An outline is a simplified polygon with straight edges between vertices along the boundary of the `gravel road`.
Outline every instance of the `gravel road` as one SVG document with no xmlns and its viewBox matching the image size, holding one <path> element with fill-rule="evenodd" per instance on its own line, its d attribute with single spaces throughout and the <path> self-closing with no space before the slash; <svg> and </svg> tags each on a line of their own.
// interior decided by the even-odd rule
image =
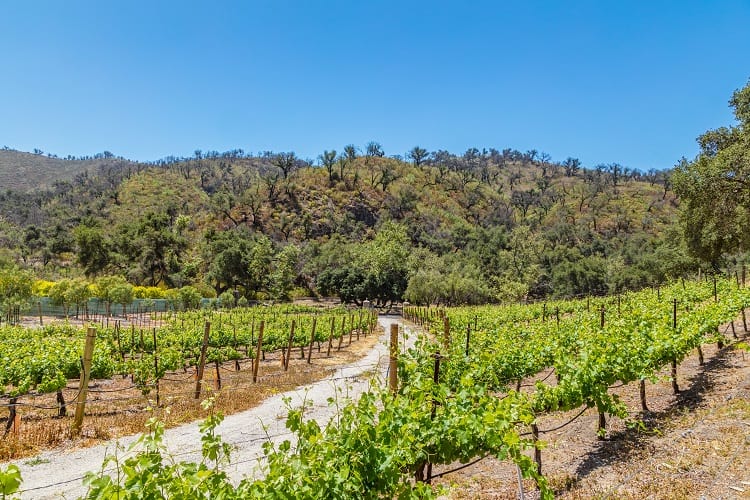
<svg viewBox="0 0 750 500">
<path fill-rule="evenodd" d="M 230 464 L 223 468 L 233 480 L 238 481 L 244 477 L 257 475 L 263 458 L 262 444 L 269 439 L 277 443 L 293 437 L 285 426 L 287 407 L 283 400 L 289 397 L 291 407 L 298 407 L 304 403 L 308 408 L 305 413 L 306 418 L 313 418 L 323 425 L 335 415 L 335 407 L 330 407 L 328 398 L 355 398 L 370 387 L 373 374 L 383 379 L 386 373 L 388 361 L 387 333 L 392 323 L 401 324 L 401 317 L 381 316 L 378 321 L 386 333 L 381 340 L 366 356 L 355 363 L 339 367 L 326 379 L 271 397 L 255 408 L 226 417 L 217 431 L 224 441 L 234 446 Z M 139 437 L 135 435 L 121 438 L 93 447 L 68 451 L 64 450 L 48 451 L 16 463 L 21 470 L 23 479 L 21 497 L 25 499 L 77 498 L 87 493 L 81 482 L 84 472 L 99 470 L 106 454 L 112 452 L 118 442 L 125 449 Z M 195 422 L 166 430 L 164 443 L 177 461 L 200 461 L 200 438 L 198 423 Z M 415 335 L 408 335 L 405 343 L 413 343 Z M 124 458 L 128 455 L 121 451 L 120 456 Z"/>
</svg>

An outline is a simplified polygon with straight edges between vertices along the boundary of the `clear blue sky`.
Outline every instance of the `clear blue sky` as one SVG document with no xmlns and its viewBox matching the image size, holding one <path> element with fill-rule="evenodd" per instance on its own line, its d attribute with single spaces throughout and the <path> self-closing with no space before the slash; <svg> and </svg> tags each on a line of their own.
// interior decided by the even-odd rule
<svg viewBox="0 0 750 500">
<path fill-rule="evenodd" d="M 587 166 L 615 162 L 642 169 L 670 167 L 682 156 L 692 157 L 697 151 L 695 137 L 707 129 L 734 123 L 727 101 L 734 90 L 745 85 L 750 77 L 750 3 L 746 1 L 454 1 L 146 1 L 47 1 L 5 0 L 0 9 L 0 145 L 28 151 L 37 148 L 64 156 L 108 151 L 137 160 L 153 160 L 169 155 L 192 155 L 194 150 L 296 151 L 302 157 L 315 158 L 324 149 L 342 149 L 348 142 L 361 146 L 373 139 L 381 143 L 387 155 L 402 154 L 415 145 L 460 152 L 475 146 L 545 151 L 556 160 L 575 155 Z"/>
</svg>

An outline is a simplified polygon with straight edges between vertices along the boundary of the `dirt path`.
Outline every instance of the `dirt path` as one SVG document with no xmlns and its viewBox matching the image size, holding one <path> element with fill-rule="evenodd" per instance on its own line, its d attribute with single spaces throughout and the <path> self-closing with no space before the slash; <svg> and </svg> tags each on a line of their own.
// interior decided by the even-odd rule
<svg viewBox="0 0 750 500">
<path fill-rule="evenodd" d="M 324 380 L 273 396 L 255 408 L 228 416 L 220 426 L 218 432 L 224 440 L 234 446 L 230 464 L 224 468 L 231 478 L 238 481 L 243 477 L 257 475 L 263 458 L 262 444 L 269 439 L 276 443 L 293 437 L 285 427 L 285 419 L 288 409 L 284 399 L 290 398 L 289 407 L 307 406 L 306 416 L 324 424 L 336 415 L 336 407 L 328 404 L 328 399 L 355 398 L 370 387 L 372 376 L 385 377 L 389 352 L 384 337 L 365 357 L 354 363 L 339 367 Z M 125 449 L 139 436 L 129 436 L 94 447 L 69 451 L 58 450 L 41 453 L 35 457 L 16 462 L 21 469 L 23 480 L 21 498 L 47 499 L 52 498 L 75 498 L 86 494 L 81 482 L 84 472 L 99 470 L 106 454 L 114 451 L 117 442 Z M 200 461 L 200 436 L 197 422 L 165 430 L 164 442 L 169 452 L 178 461 Z M 379 323 L 387 333 L 392 323 L 400 323 L 400 318 L 380 316 Z M 413 343 L 414 335 L 407 337 L 407 344 Z M 120 459 L 127 456 L 126 452 L 121 452 Z"/>
</svg>

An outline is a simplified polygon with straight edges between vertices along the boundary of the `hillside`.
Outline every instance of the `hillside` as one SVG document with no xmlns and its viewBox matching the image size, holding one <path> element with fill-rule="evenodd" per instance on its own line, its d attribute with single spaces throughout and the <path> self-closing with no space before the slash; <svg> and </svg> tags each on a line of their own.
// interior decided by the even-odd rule
<svg viewBox="0 0 750 500">
<path fill-rule="evenodd" d="M 86 172 L 96 172 L 98 168 L 122 162 L 123 160 L 108 156 L 99 155 L 95 158 L 81 159 L 65 159 L 7 149 L 0 149 L 0 191 L 11 190 L 25 192 L 42 188 L 51 188 L 55 181 L 71 181 L 76 175 Z"/>
<path fill-rule="evenodd" d="M 206 294 L 236 288 L 250 297 L 287 297 L 291 294 L 333 294 L 354 302 L 370 297 L 384 303 L 406 297 L 413 301 L 457 303 L 610 292 L 656 284 L 695 265 L 685 254 L 674 225 L 677 204 L 665 172 L 643 173 L 614 164 L 584 168 L 573 157 L 560 162 L 533 151 L 471 149 L 460 155 L 414 149 L 409 160 L 385 157 L 378 145 L 369 144 L 364 154 L 349 146 L 345 154 L 324 153 L 315 167 L 289 153 L 249 156 L 240 151 L 200 154 L 193 158 L 138 164 L 120 160 L 36 193 L 7 192 L 0 195 L 0 240 L 6 244 L 5 258 L 33 268 L 43 276 L 121 274 L 134 283 L 159 286 L 199 285 Z"/>
</svg>

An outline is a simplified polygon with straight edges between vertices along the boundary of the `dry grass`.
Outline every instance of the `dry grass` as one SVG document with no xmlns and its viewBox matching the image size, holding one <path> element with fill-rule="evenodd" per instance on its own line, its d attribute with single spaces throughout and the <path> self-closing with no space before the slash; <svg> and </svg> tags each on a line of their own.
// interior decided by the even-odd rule
<svg viewBox="0 0 750 500">
<path fill-rule="evenodd" d="M 202 397 L 195 399 L 195 369 L 168 374 L 160 383 L 160 407 L 156 407 L 154 390 L 146 395 L 132 385 L 130 378 L 118 378 L 92 381 L 86 405 L 86 416 L 80 437 L 74 439 L 69 431 L 73 420 L 74 405 L 68 405 L 68 416 L 57 418 L 55 409 L 44 409 L 39 407 L 55 407 L 55 395 L 20 398 L 18 402 L 34 406 L 19 406 L 20 425 L 4 438 L 0 438 L 0 460 L 10 460 L 31 456 L 42 450 L 60 447 L 90 446 L 109 439 L 141 432 L 147 420 L 153 416 L 161 417 L 171 427 L 196 420 L 206 416 L 199 403 L 209 394 L 217 395 L 215 407 L 226 415 L 252 408 L 270 396 L 323 379 L 338 367 L 359 360 L 377 343 L 380 332 L 360 338 L 358 342 L 354 336 L 351 346 L 345 337 L 343 350 L 337 352 L 335 343 L 330 358 L 326 356 L 326 345 L 322 346 L 321 352 L 314 348 L 310 365 L 302 358 L 299 347 L 293 350 L 288 371 L 283 371 L 280 352 L 267 353 L 264 361 L 260 363 L 257 383 L 252 383 L 252 364 L 250 360 L 241 361 L 237 372 L 234 360 L 220 365 L 221 389 L 218 389 L 215 365 L 207 363 L 202 386 Z M 64 391 L 65 401 L 73 401 L 78 392 L 78 383 L 71 383 Z M 2 418 L 0 424 L 4 428 L 7 418 Z M 168 416 L 164 410 L 167 406 L 170 410 Z"/>
</svg>

